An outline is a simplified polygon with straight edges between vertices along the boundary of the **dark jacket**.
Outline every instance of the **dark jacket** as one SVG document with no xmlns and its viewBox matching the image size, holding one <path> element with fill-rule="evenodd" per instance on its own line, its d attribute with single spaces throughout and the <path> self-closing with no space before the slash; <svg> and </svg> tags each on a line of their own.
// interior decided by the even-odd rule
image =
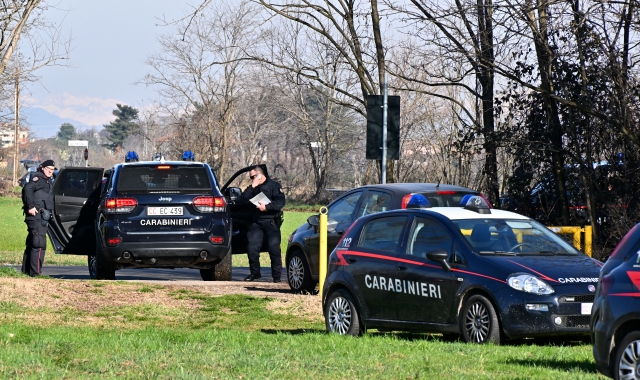
<svg viewBox="0 0 640 380">
<path fill-rule="evenodd" d="M 285 206 L 285 198 L 283 190 L 280 184 L 267 177 L 267 180 L 256 188 L 253 188 L 251 185 L 246 188 L 242 194 L 242 202 L 248 202 L 252 198 L 262 192 L 272 202 L 266 205 L 266 211 L 263 212 L 256 208 L 254 211 L 254 219 L 271 219 Z"/>
<path fill-rule="evenodd" d="M 41 172 L 36 172 L 31 175 L 31 180 L 23 187 L 22 192 L 23 209 L 25 213 L 25 215 L 30 208 L 53 210 L 54 208 L 53 185 L 53 179 L 47 177 Z"/>
</svg>

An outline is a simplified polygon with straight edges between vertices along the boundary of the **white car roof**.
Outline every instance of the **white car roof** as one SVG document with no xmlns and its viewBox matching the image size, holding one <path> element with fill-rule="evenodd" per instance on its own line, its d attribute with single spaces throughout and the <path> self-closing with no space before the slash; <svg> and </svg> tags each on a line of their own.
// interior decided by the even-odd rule
<svg viewBox="0 0 640 380">
<path fill-rule="evenodd" d="M 519 214 L 503 210 L 495 209 L 491 209 L 491 214 L 481 214 L 477 212 L 465 209 L 461 207 L 434 207 L 425 209 L 428 210 L 439 213 L 451 220 L 476 219 L 513 219 L 530 220 L 530 218 Z"/>
</svg>

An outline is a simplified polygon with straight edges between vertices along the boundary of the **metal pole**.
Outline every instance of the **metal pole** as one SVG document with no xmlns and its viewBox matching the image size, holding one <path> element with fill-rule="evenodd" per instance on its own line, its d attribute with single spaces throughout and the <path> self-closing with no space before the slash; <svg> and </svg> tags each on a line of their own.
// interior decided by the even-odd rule
<svg viewBox="0 0 640 380">
<path fill-rule="evenodd" d="M 319 221 L 319 295 L 320 299 L 322 299 L 324 283 L 326 278 L 328 258 L 327 260 L 327 233 L 328 213 L 328 209 L 324 206 L 320 208 Z"/>
<path fill-rule="evenodd" d="M 387 75 L 385 71 L 384 75 L 383 90 L 383 100 L 382 133 L 382 179 L 381 183 L 386 185 L 386 171 L 387 149 Z"/>
<path fill-rule="evenodd" d="M 14 147 L 14 157 L 13 180 L 13 185 L 17 187 L 18 173 L 19 149 L 19 68 L 20 67 L 16 66 L 15 91 L 15 107 L 14 112 L 15 116 Z"/>
</svg>

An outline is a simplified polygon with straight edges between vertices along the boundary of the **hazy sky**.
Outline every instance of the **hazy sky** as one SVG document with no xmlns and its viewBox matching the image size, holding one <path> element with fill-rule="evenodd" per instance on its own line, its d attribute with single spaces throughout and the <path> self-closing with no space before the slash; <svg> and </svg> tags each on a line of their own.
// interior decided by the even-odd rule
<svg viewBox="0 0 640 380">
<path fill-rule="evenodd" d="M 54 0 L 59 2 L 55 9 L 47 11 L 48 20 L 61 24 L 64 32 L 72 35 L 72 49 L 69 62 L 71 67 L 46 67 L 35 73 L 41 77 L 41 83 L 35 83 L 29 86 L 30 97 L 25 105 L 29 107 L 40 107 L 57 116 L 77 120 L 88 125 L 101 125 L 114 119 L 111 113 L 117 103 L 125 104 L 140 108 L 150 104 L 155 94 L 151 89 L 134 83 L 142 78 L 148 70 L 144 62 L 148 55 L 160 51 L 155 36 L 175 31 L 174 27 L 161 26 L 159 19 L 175 20 L 191 10 L 190 4 L 198 4 L 198 0 Z"/>
</svg>

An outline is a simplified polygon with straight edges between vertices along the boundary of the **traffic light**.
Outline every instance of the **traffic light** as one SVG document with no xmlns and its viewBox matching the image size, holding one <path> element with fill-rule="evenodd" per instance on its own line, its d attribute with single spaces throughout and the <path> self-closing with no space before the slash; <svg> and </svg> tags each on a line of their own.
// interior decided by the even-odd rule
<svg viewBox="0 0 640 380">
<path fill-rule="evenodd" d="M 367 130 L 366 159 L 374 159 L 378 160 L 382 159 L 382 137 L 383 95 L 367 95 Z M 400 96 L 387 96 L 387 160 L 399 160 L 400 121 Z"/>
</svg>

